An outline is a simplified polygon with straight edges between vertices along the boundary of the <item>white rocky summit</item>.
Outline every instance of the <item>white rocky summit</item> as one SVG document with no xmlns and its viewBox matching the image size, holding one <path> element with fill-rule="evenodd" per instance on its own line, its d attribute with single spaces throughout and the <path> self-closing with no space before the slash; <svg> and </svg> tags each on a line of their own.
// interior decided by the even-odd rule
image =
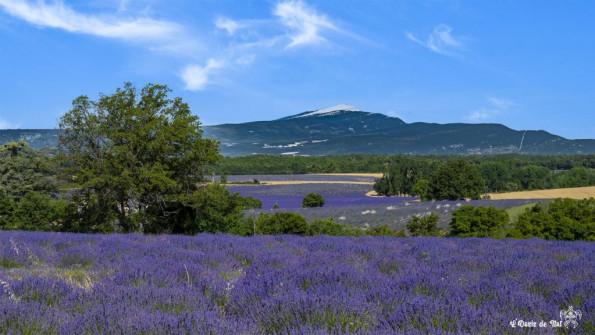
<svg viewBox="0 0 595 335">
<path fill-rule="evenodd" d="M 295 117 L 296 118 L 306 117 L 313 116 L 328 116 L 337 114 L 343 112 L 347 111 L 350 112 L 361 112 L 361 110 L 355 106 L 343 104 L 340 104 L 335 106 L 317 110 L 315 111 L 310 112 L 301 114 Z"/>
</svg>

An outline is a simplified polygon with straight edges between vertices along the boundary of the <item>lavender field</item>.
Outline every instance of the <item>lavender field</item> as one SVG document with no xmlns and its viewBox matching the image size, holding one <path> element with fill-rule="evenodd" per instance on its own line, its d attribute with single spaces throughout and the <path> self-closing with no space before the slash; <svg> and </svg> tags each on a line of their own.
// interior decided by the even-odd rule
<svg viewBox="0 0 595 335">
<path fill-rule="evenodd" d="M 479 334 L 571 333 L 587 334 L 595 332 L 595 244 L 584 242 L 439 238 L 335 237 L 258 236 L 247 238 L 228 235 L 167 236 L 119 235 L 92 235 L 57 233 L 11 232 L 0 232 L 0 333 L 31 334 L 345 334 Z M 560 311 L 571 306 L 582 315 L 574 328 L 560 324 Z M 529 331 L 521 326 L 536 322 L 537 328 Z"/>
<path fill-rule="evenodd" d="M 237 192 L 243 196 L 252 196 L 262 201 L 264 210 L 273 208 L 276 203 L 280 209 L 297 209 L 302 207 L 302 199 L 309 193 L 313 192 L 321 194 L 325 200 L 325 207 L 329 208 L 338 207 L 345 207 L 357 205 L 393 205 L 413 200 L 420 199 L 416 197 L 372 197 L 366 196 L 366 193 L 372 190 L 372 185 L 356 184 L 311 183 L 313 184 L 261 185 L 240 186 L 232 185 L 228 186 L 229 192 Z"/>
</svg>

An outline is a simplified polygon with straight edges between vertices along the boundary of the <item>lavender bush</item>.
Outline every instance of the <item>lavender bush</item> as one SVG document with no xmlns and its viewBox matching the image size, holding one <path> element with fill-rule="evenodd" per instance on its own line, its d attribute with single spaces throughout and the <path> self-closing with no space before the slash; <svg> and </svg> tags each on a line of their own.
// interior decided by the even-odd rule
<svg viewBox="0 0 595 335">
<path fill-rule="evenodd" d="M 519 326 L 537 324 L 533 332 L 548 334 L 563 333 L 592 334 L 595 330 L 595 243 L 530 240 L 415 238 L 404 239 L 375 237 L 356 238 L 319 236 L 306 238 L 291 236 L 259 236 L 248 238 L 226 235 L 168 236 L 118 235 L 83 235 L 52 233 L 0 232 L 0 333 L 31 334 L 297 334 L 396 334 L 525 334 L 527 329 Z M 553 327 L 560 320 L 560 311 L 570 307 L 583 313 L 575 328 Z M 546 327 L 539 328 L 539 322 L 544 320 Z"/>
</svg>

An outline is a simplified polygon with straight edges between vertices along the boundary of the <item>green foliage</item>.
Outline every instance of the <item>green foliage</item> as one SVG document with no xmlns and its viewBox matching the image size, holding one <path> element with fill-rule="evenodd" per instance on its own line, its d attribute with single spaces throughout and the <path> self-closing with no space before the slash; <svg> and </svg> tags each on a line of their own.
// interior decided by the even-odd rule
<svg viewBox="0 0 595 335">
<path fill-rule="evenodd" d="M 540 166 L 530 165 L 514 170 L 513 174 L 513 178 L 519 182 L 522 189 L 526 190 L 545 189 L 553 187 L 553 172 L 549 169 L 545 167 Z"/>
<path fill-rule="evenodd" d="M 426 179 L 427 180 L 432 174 L 436 167 L 436 166 L 432 160 L 424 160 L 417 158 L 405 158 L 400 160 L 398 164 L 391 164 L 386 167 L 386 170 L 383 175 L 374 185 L 374 189 L 378 194 L 391 196 L 400 195 L 413 194 L 415 185 L 417 185 L 416 192 L 423 192 L 423 182 L 418 185 L 418 181 Z"/>
<path fill-rule="evenodd" d="M 375 227 L 374 227 L 367 230 L 366 234 L 370 236 L 389 236 L 396 237 L 397 233 L 389 228 L 388 225 L 383 225 Z"/>
<path fill-rule="evenodd" d="M 442 165 L 432 177 L 431 181 L 429 194 L 430 198 L 438 200 L 463 200 L 467 198 L 474 199 L 479 199 L 485 184 L 483 179 L 477 170 L 475 166 L 463 160 L 455 160 Z"/>
<path fill-rule="evenodd" d="M 215 183 L 206 186 L 193 193 L 190 198 L 185 202 L 189 204 L 185 209 L 188 213 L 182 217 L 183 221 L 183 227 L 181 231 L 178 231 L 178 226 L 172 230 L 175 232 L 180 232 L 187 234 L 193 234 L 205 232 L 215 233 L 220 232 L 227 232 L 239 222 L 243 215 L 242 210 L 245 203 L 237 193 L 230 194 L 229 190 L 225 186 Z"/>
<path fill-rule="evenodd" d="M 429 196 L 430 184 L 429 180 L 425 179 L 419 179 L 412 188 L 411 193 L 411 195 L 415 196 L 419 196 L 422 200 L 429 200 Z"/>
<path fill-rule="evenodd" d="M 509 217 L 506 211 L 498 209 L 494 207 L 476 207 L 469 205 L 465 205 L 452 212 L 451 230 L 450 234 L 453 236 L 462 237 L 490 237 L 502 227 L 509 222 Z"/>
<path fill-rule="evenodd" d="M 302 203 L 302 207 L 306 208 L 311 207 L 321 207 L 324 205 L 325 201 L 322 195 L 321 195 L 317 193 L 308 193 L 303 199 Z"/>
<path fill-rule="evenodd" d="M 413 187 L 419 179 L 429 180 L 439 166 L 451 161 L 460 159 L 460 156 L 446 155 L 375 155 L 353 154 L 340 156 L 300 157 L 257 155 L 243 157 L 224 157 L 216 170 L 234 174 L 278 174 L 350 172 L 384 172 L 384 177 L 378 179 L 374 188 L 381 195 L 414 194 Z M 485 182 L 482 192 L 496 192 L 559 187 L 595 186 L 595 155 L 534 155 L 504 154 L 497 155 L 466 156 L 465 159 L 477 167 Z M 541 168 L 557 172 L 552 174 Z"/>
<path fill-rule="evenodd" d="M 309 228 L 308 235 L 323 235 L 338 236 L 353 235 L 353 229 L 347 225 L 335 222 L 332 218 L 327 219 L 314 219 L 309 222 Z"/>
<path fill-rule="evenodd" d="M 228 180 L 228 178 L 227 174 L 223 173 L 224 174 L 221 174 L 220 178 L 220 182 L 223 184 L 227 184 Z"/>
<path fill-rule="evenodd" d="M 60 230 L 59 221 L 60 210 L 64 205 L 63 200 L 51 200 L 49 196 L 32 191 L 25 194 L 14 211 L 11 222 L 6 228 L 13 229 L 35 231 L 53 231 Z"/>
<path fill-rule="evenodd" d="M 136 231 L 149 226 L 165 232 L 170 226 L 174 215 L 188 216 L 191 212 L 184 201 L 200 199 L 201 194 L 195 195 L 204 176 L 210 172 L 219 158 L 217 141 L 202 138 L 201 126 L 197 116 L 192 115 L 188 105 L 179 98 L 170 99 L 166 96 L 170 91 L 166 86 L 149 84 L 139 91 L 130 83 L 126 83 L 123 88 L 118 88 L 113 95 L 101 95 L 98 101 L 91 101 L 87 96 L 80 96 L 73 101 L 73 108 L 60 119 L 60 128 L 64 131 L 60 138 L 60 146 L 66 159 L 72 164 L 65 171 L 82 189 L 78 196 L 73 199 L 80 211 L 93 211 L 79 214 L 92 222 L 83 223 L 79 221 L 69 223 L 70 227 L 115 227 L 124 232 Z"/>
<path fill-rule="evenodd" d="M 584 167 L 575 167 L 570 170 L 563 173 L 558 174 L 555 182 L 557 188 L 579 187 L 589 185 L 595 185 L 595 169 L 588 169 Z"/>
<path fill-rule="evenodd" d="M 439 218 L 437 214 L 432 212 L 428 215 L 422 216 L 423 217 L 414 216 L 410 219 L 406 226 L 412 236 L 440 236 L 440 230 L 437 226 Z"/>
<path fill-rule="evenodd" d="M 63 210 L 63 223 L 61 229 L 62 231 L 83 233 L 110 233 L 122 230 L 117 223 L 117 209 L 115 203 L 102 193 L 96 192 L 92 189 L 78 189 L 73 192 L 70 200 Z"/>
<path fill-rule="evenodd" d="M 15 205 L 14 201 L 12 197 L 6 194 L 6 192 L 2 189 L 0 189 L 0 230 L 4 229 L 8 229 L 12 223 L 13 218 L 13 213 L 15 209 Z"/>
<path fill-rule="evenodd" d="M 253 197 L 249 196 L 244 196 L 246 197 L 239 197 L 240 205 L 240 209 L 244 210 L 253 209 L 262 209 L 262 201 Z"/>
<path fill-rule="evenodd" d="M 295 213 L 289 212 L 276 212 L 274 213 L 261 213 L 258 217 L 255 224 L 257 234 L 269 235 L 286 234 L 307 235 L 309 231 L 309 227 L 305 218 Z"/>
<path fill-rule="evenodd" d="M 46 154 L 41 150 L 36 150 L 29 147 L 27 143 L 22 142 L 10 142 L 0 146 L 0 188 L 3 188 L 6 193 L 17 201 L 30 191 L 40 192 L 46 194 L 50 194 L 58 191 L 58 185 L 55 175 L 55 168 L 48 154 Z"/>
<path fill-rule="evenodd" d="M 553 240 L 580 240 L 595 241 L 595 198 L 578 200 L 570 199 L 560 199 L 560 198 L 543 205 L 537 204 L 532 207 L 525 210 L 518 218 L 514 229 L 509 233 L 509 237 L 520 238 L 527 238 L 534 237 Z"/>
<path fill-rule="evenodd" d="M 478 169 L 483 178 L 486 182 L 485 192 L 492 192 L 507 191 L 507 183 L 510 179 L 510 170 L 506 165 L 499 162 L 486 162 L 478 166 Z"/>
</svg>

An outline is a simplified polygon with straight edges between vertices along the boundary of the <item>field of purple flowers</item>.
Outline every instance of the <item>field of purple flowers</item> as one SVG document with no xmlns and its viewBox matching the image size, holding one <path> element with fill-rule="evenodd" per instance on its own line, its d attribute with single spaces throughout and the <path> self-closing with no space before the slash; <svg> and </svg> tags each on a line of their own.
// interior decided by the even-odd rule
<svg viewBox="0 0 595 335">
<path fill-rule="evenodd" d="M 393 205 L 417 199 L 417 197 L 369 197 L 364 194 L 372 190 L 372 186 L 363 184 L 337 184 L 314 183 L 310 184 L 265 185 L 254 185 L 246 186 L 228 185 L 229 192 L 237 192 L 243 196 L 251 196 L 263 201 L 263 209 L 272 209 L 276 203 L 280 209 L 296 209 L 302 207 L 302 199 L 309 193 L 313 192 L 321 194 L 325 200 L 325 207 L 342 207 L 358 205 Z"/>
<path fill-rule="evenodd" d="M 117 235 L 96 235 L 0 231 L 0 333 L 31 334 L 316 334 L 374 333 L 381 334 L 526 334 L 525 325 L 536 325 L 535 333 L 560 333 L 593 334 L 595 329 L 595 244 L 586 242 L 438 238 L 338 237 L 257 236 L 248 238 L 228 235 L 169 236 Z M 565 329 L 559 311 L 571 307 L 582 315 Z"/>
<path fill-rule="evenodd" d="M 452 216 L 452 212 L 464 205 L 483 206 L 487 207 L 492 206 L 501 209 L 505 209 L 517 206 L 533 203 L 540 201 L 535 199 L 508 199 L 506 200 L 484 200 L 462 201 L 445 201 L 411 202 L 403 201 L 381 205 L 377 204 L 371 204 L 364 201 L 345 207 L 333 207 L 301 208 L 291 209 L 291 211 L 303 216 L 308 220 L 319 218 L 332 218 L 336 222 L 362 227 L 364 226 L 373 227 L 384 225 L 388 225 L 392 230 L 398 230 L 405 227 L 412 216 L 424 216 L 433 212 L 439 215 L 438 227 L 448 229 Z M 251 215 L 257 214 L 261 210 L 251 210 Z"/>
</svg>

